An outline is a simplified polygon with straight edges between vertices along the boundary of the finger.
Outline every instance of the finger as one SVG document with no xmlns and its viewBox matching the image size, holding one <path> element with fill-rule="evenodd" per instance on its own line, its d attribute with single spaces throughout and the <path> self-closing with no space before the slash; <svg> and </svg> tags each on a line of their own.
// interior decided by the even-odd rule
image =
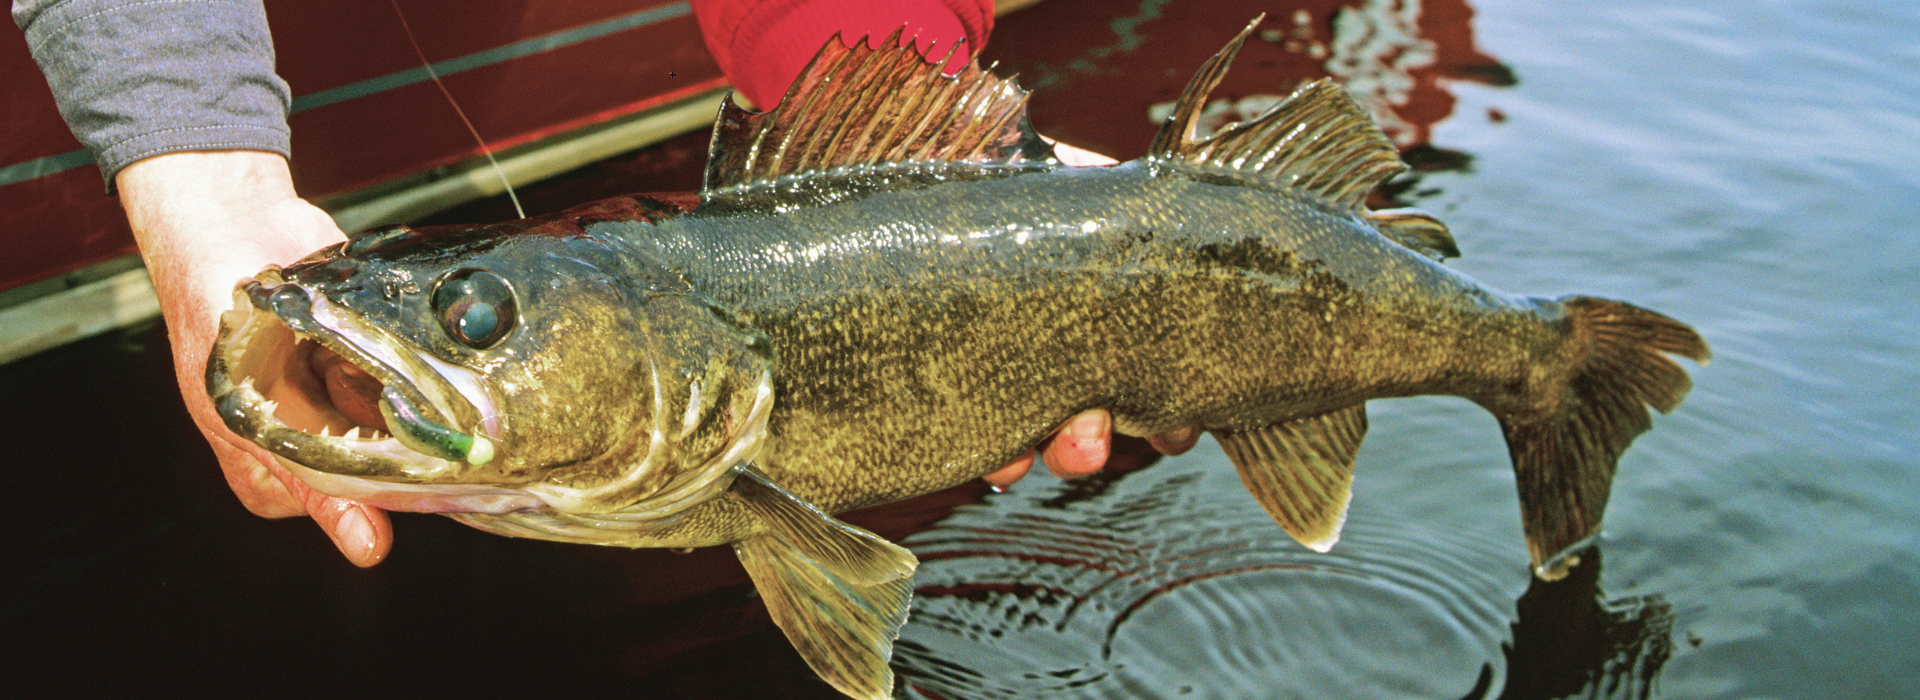
<svg viewBox="0 0 1920 700">
<path fill-rule="evenodd" d="M 357 566 L 367 567 L 381 562 L 390 550 L 393 536 L 390 519 L 383 510 L 354 502 L 330 497 L 313 489 L 277 464 L 268 468 L 270 454 L 251 445 L 236 445 L 223 435 L 209 435 L 209 440 L 221 462 L 222 469 L 231 488 L 250 511 L 263 517 L 279 518 L 309 515 L 322 527 L 339 551 Z"/>
<path fill-rule="evenodd" d="M 1064 478 L 1077 478 L 1097 472 L 1106 462 L 1111 446 L 1111 416 L 1105 409 L 1093 409 L 1074 416 L 1064 425 L 1044 451 L 1043 460 L 1051 473 Z"/>
<path fill-rule="evenodd" d="M 363 568 L 373 566 L 383 560 L 390 550 L 392 541 L 392 527 L 387 514 L 382 510 L 351 501 L 331 497 L 309 489 L 307 493 L 306 511 L 332 540 L 338 550 L 354 564 Z"/>
<path fill-rule="evenodd" d="M 379 509 L 352 501 L 332 497 L 313 489 L 284 469 L 273 469 L 273 473 L 287 489 L 295 494 L 307 515 L 311 516 L 333 542 L 339 551 L 358 567 L 370 567 L 385 559 L 391 548 L 393 536 L 391 523 L 386 513 Z"/>
<path fill-rule="evenodd" d="M 1053 146 L 1056 158 L 1067 165 L 1080 167 L 1112 165 L 1118 162 L 1114 159 L 1099 153 L 1083 149 L 1058 141 L 1047 139 Z"/>
<path fill-rule="evenodd" d="M 1036 456 L 1035 451 L 1029 451 L 1004 466 L 982 477 L 986 481 L 997 490 L 1003 490 L 1026 475 L 1031 468 Z"/>
<path fill-rule="evenodd" d="M 1149 436 L 1146 439 L 1153 448 L 1162 454 L 1170 456 L 1175 456 L 1185 453 L 1196 445 L 1203 428 L 1198 425 L 1191 425 Z"/>
<path fill-rule="evenodd" d="M 364 568 L 380 563 L 389 553 L 393 539 L 391 523 L 385 511 L 351 501 L 326 496 L 322 501 L 309 509 L 309 513 L 328 535 L 338 549 L 355 565 Z"/>
<path fill-rule="evenodd" d="M 210 437 L 209 441 L 219 461 L 224 476 L 231 489 L 246 508 L 257 516 L 275 519 L 305 515 L 306 511 L 299 500 L 254 456 L 220 439 Z"/>
</svg>

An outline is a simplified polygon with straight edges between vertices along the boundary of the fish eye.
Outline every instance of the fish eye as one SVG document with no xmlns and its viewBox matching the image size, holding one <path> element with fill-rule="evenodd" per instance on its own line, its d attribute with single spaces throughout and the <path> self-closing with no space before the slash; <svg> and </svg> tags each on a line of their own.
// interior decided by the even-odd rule
<svg viewBox="0 0 1920 700">
<path fill-rule="evenodd" d="M 517 305 L 513 291 L 503 279 L 488 271 L 476 269 L 462 269 L 444 276 L 432 295 L 432 308 L 444 330 L 458 342 L 475 349 L 485 349 L 497 344 L 511 331 L 517 320 Z"/>
</svg>

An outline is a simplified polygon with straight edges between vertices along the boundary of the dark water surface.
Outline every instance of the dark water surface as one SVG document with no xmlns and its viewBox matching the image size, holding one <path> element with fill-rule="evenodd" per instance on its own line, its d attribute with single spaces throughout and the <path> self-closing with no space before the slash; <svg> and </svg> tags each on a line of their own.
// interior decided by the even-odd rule
<svg viewBox="0 0 1920 700">
<path fill-rule="evenodd" d="M 1293 4 L 1049 2 L 1003 20 L 991 51 L 1037 86 L 1034 121 L 1051 134 L 1129 157 L 1145 146 L 1150 103 L 1171 99 L 1192 69 L 1258 7 L 1279 32 L 1251 48 L 1236 73 L 1249 82 L 1336 63 L 1375 96 L 1426 171 L 1395 196 L 1443 215 L 1466 255 L 1450 264 L 1499 289 L 1550 296 L 1576 292 L 1627 299 L 1695 324 L 1716 350 L 1687 401 L 1624 456 L 1600 549 L 1565 582 L 1541 585 L 1528 576 L 1510 468 L 1494 421 L 1460 399 L 1374 401 L 1346 536 L 1328 555 L 1295 546 L 1261 513 L 1210 440 L 1188 455 L 1068 483 L 1036 475 L 1003 495 L 969 487 L 853 516 L 922 556 L 915 609 L 895 656 L 904 698 L 1641 698 L 1910 698 L 1920 662 L 1920 450 L 1913 387 L 1920 383 L 1920 247 L 1910 229 L 1920 218 L 1920 4 L 1905 1 L 1709 3 L 1512 1 L 1436 2 L 1309 3 L 1308 33 L 1294 35 Z M 343 564 L 309 522 L 261 522 L 237 506 L 175 401 L 161 331 L 150 326 L 0 367 L 8 542 L 0 547 L 0 684 L 42 695 L 148 694 L 161 687 L 303 695 L 539 694 L 620 693 L 630 697 L 834 697 L 787 648 L 728 552 L 629 552 L 491 537 L 431 516 L 401 516 L 392 559 L 365 572 Z M 568 179 L 548 209 L 577 203 L 596 187 L 675 188 L 697 183 L 698 135 Z M 1140 82 L 1134 98 L 1099 98 Z M 1263 91 L 1229 83 L 1232 100 Z"/>
</svg>

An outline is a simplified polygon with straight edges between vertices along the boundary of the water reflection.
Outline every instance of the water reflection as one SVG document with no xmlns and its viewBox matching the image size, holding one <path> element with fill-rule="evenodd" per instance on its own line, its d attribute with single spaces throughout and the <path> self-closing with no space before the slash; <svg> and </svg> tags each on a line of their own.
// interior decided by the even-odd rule
<svg viewBox="0 0 1920 700">
<path fill-rule="evenodd" d="M 1209 102 L 1203 128 L 1255 116 L 1300 83 L 1325 76 L 1340 80 L 1405 150 L 1431 143 L 1432 127 L 1453 114 L 1456 102 L 1449 85 L 1459 80 L 1503 87 L 1517 82 L 1513 70 L 1477 46 L 1472 21 L 1475 13 L 1465 0 L 1296 0 L 1281 8 L 1259 0 L 1218 0 L 1206 3 L 1141 3 L 1114 1 L 1040 3 L 1000 26 L 982 58 L 1001 63 L 1001 74 L 1019 74 L 1021 83 L 1034 91 L 1033 122 L 1047 134 L 1124 159 L 1140 156 L 1189 75 L 1232 34 L 1234 23 L 1264 13 L 1266 19 Z"/>
<path fill-rule="evenodd" d="M 1514 584 L 1528 575 L 1507 547 L 1428 530 L 1382 511 L 1358 508 L 1332 553 L 1316 554 L 1288 540 L 1245 493 L 1222 455 L 1197 454 L 1141 471 L 1022 487 L 958 509 L 944 521 L 904 540 L 922 559 L 913 614 L 896 648 L 895 667 L 903 680 L 899 698 L 1397 697 L 1468 698 L 1648 697 L 1652 679 L 1671 652 L 1672 611 L 1658 596 L 1607 602 L 1598 589 L 1598 556 L 1559 583 L 1535 582 L 1512 604 Z"/>
<path fill-rule="evenodd" d="M 1582 554 L 1583 565 L 1574 568 L 1567 578 L 1553 584 L 1535 579 L 1516 605 L 1517 618 L 1507 650 L 1508 678 L 1501 700 L 1542 700 L 1571 697 L 1641 699 L 1653 697 L 1655 679 L 1673 651 L 1673 607 L 1658 593 L 1607 601 L 1599 588 L 1602 551 L 1596 547 Z"/>
</svg>

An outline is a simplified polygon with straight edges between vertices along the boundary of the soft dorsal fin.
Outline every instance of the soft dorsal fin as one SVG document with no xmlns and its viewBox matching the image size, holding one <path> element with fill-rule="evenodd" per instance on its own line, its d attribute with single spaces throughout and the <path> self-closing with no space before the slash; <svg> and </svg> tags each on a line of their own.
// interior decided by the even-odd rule
<svg viewBox="0 0 1920 700">
<path fill-rule="evenodd" d="M 1437 260 L 1443 260 L 1461 255 L 1448 227 L 1436 217 L 1429 213 L 1415 208 L 1400 208 L 1367 212 L 1366 216 L 1383 235 L 1407 247 Z"/>
<path fill-rule="evenodd" d="M 773 110 L 757 114 L 726 100 L 715 123 L 704 187 L 706 193 L 774 180 L 786 176 L 853 165 L 939 161 L 981 164 L 1055 162 L 1051 147 L 1033 131 L 1027 120 L 1026 93 L 1011 80 L 998 78 L 971 61 L 953 77 L 941 74 L 947 59 L 929 62 L 911 43 L 902 46 L 898 29 L 876 49 L 863 40 L 856 46 L 846 46 L 838 33 L 826 42 Z"/>
<path fill-rule="evenodd" d="M 1405 169 L 1396 149 L 1370 117 L 1353 102 L 1339 85 L 1323 78 L 1297 89 L 1289 98 L 1250 122 L 1231 124 L 1205 140 L 1197 139 L 1196 126 L 1210 91 L 1219 84 L 1228 67 L 1264 15 L 1256 19 L 1204 65 L 1186 87 L 1172 115 L 1152 141 L 1149 157 L 1243 172 L 1306 191 L 1338 205 L 1358 210 L 1373 187 Z"/>
</svg>

